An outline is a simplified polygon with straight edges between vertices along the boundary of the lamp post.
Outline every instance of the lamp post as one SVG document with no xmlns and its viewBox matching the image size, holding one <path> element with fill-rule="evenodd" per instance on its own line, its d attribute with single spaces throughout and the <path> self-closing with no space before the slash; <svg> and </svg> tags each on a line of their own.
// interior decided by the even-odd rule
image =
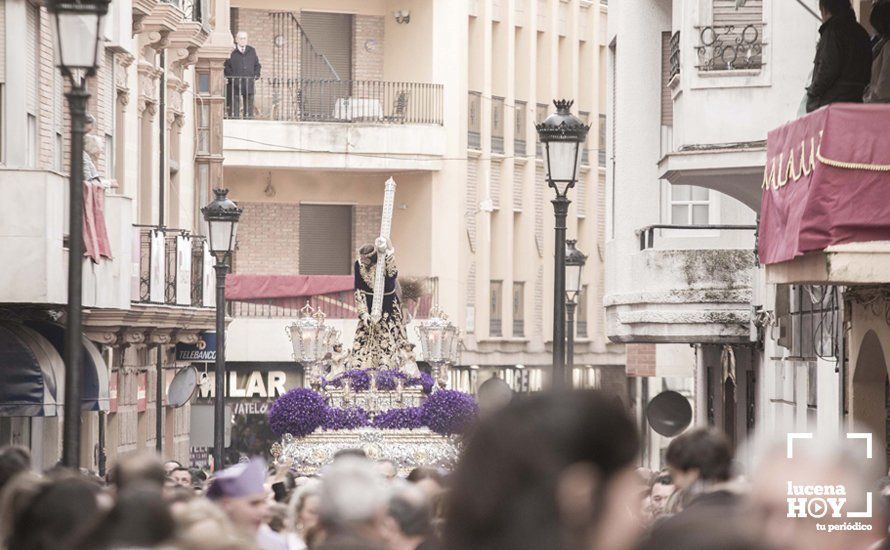
<svg viewBox="0 0 890 550">
<path fill-rule="evenodd" d="M 556 196 L 553 201 L 555 218 L 554 302 L 553 323 L 553 388 L 558 389 L 566 387 L 565 354 L 565 309 L 564 305 L 565 279 L 565 246 L 566 220 L 570 201 L 567 196 L 568 190 L 574 186 L 576 181 L 581 159 L 581 147 L 585 140 L 590 127 L 569 112 L 574 101 L 568 100 L 553 100 L 557 110 L 536 127 L 540 140 L 544 147 L 544 159 L 547 176 L 548 186 L 554 189 Z"/>
<path fill-rule="evenodd" d="M 566 365 L 569 376 L 573 379 L 574 373 L 574 338 L 575 330 L 574 323 L 575 311 L 578 301 L 578 297 L 582 289 L 582 281 L 583 269 L 586 263 L 587 256 L 576 248 L 577 240 L 567 240 L 566 245 L 565 272 L 566 279 L 565 300 L 567 311 L 567 340 Z"/>
<path fill-rule="evenodd" d="M 79 467 L 80 451 L 81 396 L 82 312 L 82 267 L 84 251 L 83 231 L 83 142 L 87 100 L 90 96 L 86 88 L 86 78 L 95 75 L 98 65 L 103 16 L 107 13 L 110 0 L 50 0 L 48 8 L 54 17 L 59 56 L 59 67 L 63 76 L 69 80 L 70 91 L 65 94 L 69 105 L 71 125 L 71 151 L 69 185 L 69 244 L 66 327 L 63 352 L 65 365 L 64 416 L 62 465 L 73 468 Z"/>
<path fill-rule="evenodd" d="M 285 329 L 292 344 L 294 360 L 305 365 L 309 365 L 309 371 L 307 377 L 312 388 L 318 390 L 321 385 L 321 378 L 323 374 L 319 368 L 322 362 L 331 350 L 336 339 L 336 329 L 325 324 L 325 316 L 323 312 L 314 310 L 308 303 L 300 311 L 302 316 L 295 322 Z"/>
<path fill-rule="evenodd" d="M 236 236 L 237 224 L 242 211 L 234 202 L 227 198 L 228 189 L 214 188 L 215 199 L 201 210 L 208 227 L 209 248 L 215 259 L 216 285 L 216 330 L 217 344 L 215 369 L 214 436 L 214 469 L 218 471 L 224 466 L 225 404 L 226 371 L 225 366 L 225 280 Z"/>
<path fill-rule="evenodd" d="M 456 361 L 458 352 L 460 330 L 449 320 L 447 316 L 437 305 L 430 310 L 430 318 L 419 323 L 416 329 L 420 340 L 423 359 L 433 367 L 433 376 L 438 386 L 443 389 L 447 386 L 448 367 Z"/>
</svg>

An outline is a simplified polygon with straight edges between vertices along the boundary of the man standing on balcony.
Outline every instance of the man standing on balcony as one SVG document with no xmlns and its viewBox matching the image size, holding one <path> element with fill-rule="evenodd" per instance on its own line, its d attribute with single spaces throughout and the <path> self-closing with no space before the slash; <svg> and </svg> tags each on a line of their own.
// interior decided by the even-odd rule
<svg viewBox="0 0 890 550">
<path fill-rule="evenodd" d="M 861 103 L 864 89 L 869 83 L 871 74 L 872 50 L 868 33 L 856 20 L 854 11 L 849 0 L 819 0 L 823 23 L 819 30 L 821 36 L 817 46 L 812 83 L 807 90 L 807 113 L 829 104 L 840 102 L 848 102 Z"/>
<path fill-rule="evenodd" d="M 255 49 L 248 44 L 248 34 L 243 31 L 239 31 L 236 36 L 236 47 L 232 52 L 229 59 L 224 63 L 224 74 L 227 78 L 227 101 L 230 117 L 239 118 L 253 118 L 254 110 L 255 80 L 260 77 L 261 66 Z"/>
</svg>

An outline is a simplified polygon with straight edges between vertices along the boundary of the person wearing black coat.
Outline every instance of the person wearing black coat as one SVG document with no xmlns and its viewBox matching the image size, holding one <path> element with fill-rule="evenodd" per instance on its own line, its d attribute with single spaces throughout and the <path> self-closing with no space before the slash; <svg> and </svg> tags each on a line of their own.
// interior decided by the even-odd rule
<svg viewBox="0 0 890 550">
<path fill-rule="evenodd" d="M 261 66 L 255 49 L 247 44 L 248 36 L 246 32 L 242 31 L 237 33 L 236 38 L 237 47 L 233 50 L 229 58 L 224 65 L 224 74 L 227 80 L 227 88 L 226 92 L 229 116 L 236 118 L 253 118 L 254 112 L 255 80 L 260 77 Z"/>
<path fill-rule="evenodd" d="M 821 36 L 817 46 L 812 83 L 807 89 L 807 113 L 829 104 L 839 102 L 861 103 L 864 89 L 869 83 L 871 77 L 872 49 L 867 31 L 856 21 L 854 12 L 849 0 L 820 0 L 823 23 L 819 30 Z"/>
</svg>

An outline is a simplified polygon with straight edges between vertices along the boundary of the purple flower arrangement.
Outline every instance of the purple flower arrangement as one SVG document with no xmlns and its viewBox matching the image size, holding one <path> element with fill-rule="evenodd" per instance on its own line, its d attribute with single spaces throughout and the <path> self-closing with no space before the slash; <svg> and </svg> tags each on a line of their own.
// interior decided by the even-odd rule
<svg viewBox="0 0 890 550">
<path fill-rule="evenodd" d="M 276 435 L 281 436 L 288 432 L 296 437 L 303 437 L 310 434 L 325 422 L 326 418 L 327 406 L 323 397 L 313 390 L 306 388 L 296 388 L 289 391 L 277 399 L 270 407 L 268 415 L 271 429 Z"/>
<path fill-rule="evenodd" d="M 373 426 L 380 429 L 396 430 L 397 429 L 418 429 L 423 427 L 422 416 L 422 407 L 406 407 L 408 408 L 391 409 L 375 416 L 373 422 Z"/>
<path fill-rule="evenodd" d="M 471 425 L 478 414 L 478 407 L 473 397 L 465 393 L 453 390 L 440 390 L 430 395 L 421 407 L 422 411 L 421 419 L 423 423 L 433 431 L 443 435 L 463 434 Z"/>
<path fill-rule="evenodd" d="M 361 369 L 353 369 L 344 372 L 331 380 L 323 382 L 325 387 L 330 386 L 342 388 L 345 380 L 350 380 L 350 386 L 353 391 L 366 391 L 370 389 L 370 376 L 369 372 Z"/>
<path fill-rule="evenodd" d="M 355 429 L 368 426 L 371 424 L 368 413 L 363 409 L 359 407 L 340 408 L 332 407 L 327 407 L 325 420 L 322 426 L 324 430 L 344 430 Z"/>
<path fill-rule="evenodd" d="M 371 426 L 375 428 L 391 430 L 428 428 L 441 435 L 453 435 L 465 433 L 478 415 L 478 407 L 472 395 L 453 390 L 441 390 L 431 394 L 420 407 L 412 407 L 393 409 L 377 414 L 372 420 L 367 411 L 358 407 L 341 408 L 329 407 L 321 394 L 306 388 L 297 388 L 287 392 L 273 403 L 269 410 L 269 421 L 272 431 L 279 436 L 289 433 L 298 438 L 307 436 L 320 428 L 327 430 L 348 430 Z M 400 372 L 393 375 L 384 375 L 384 384 L 398 380 Z M 424 375 L 429 379 L 422 382 L 432 388 L 433 382 L 429 375 Z M 361 382 L 362 378 L 354 374 L 349 379 Z"/>
</svg>

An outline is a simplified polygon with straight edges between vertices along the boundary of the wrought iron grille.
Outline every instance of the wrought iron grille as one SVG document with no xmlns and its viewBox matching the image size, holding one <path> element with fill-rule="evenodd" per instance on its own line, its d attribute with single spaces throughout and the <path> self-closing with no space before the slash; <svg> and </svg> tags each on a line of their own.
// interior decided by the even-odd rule
<svg viewBox="0 0 890 550">
<path fill-rule="evenodd" d="M 699 28 L 699 43 L 696 49 L 698 60 L 698 69 L 702 71 L 723 71 L 757 69 L 761 68 L 763 64 L 762 54 L 764 45 L 761 25 L 749 24 L 743 27 L 731 25 L 708 26 Z"/>
<path fill-rule="evenodd" d="M 540 124 L 547 118 L 549 109 L 548 104 L 544 103 L 537 103 L 536 106 L 536 116 L 535 118 L 536 124 Z M 536 139 L 536 157 L 542 160 L 543 156 L 543 145 L 540 140 L 541 139 Z"/>
<path fill-rule="evenodd" d="M 671 37 L 670 44 L 670 55 L 669 53 L 670 71 L 668 81 L 670 82 L 673 78 L 679 75 L 680 71 L 680 31 L 676 31 Z"/>
<path fill-rule="evenodd" d="M 203 272 L 204 266 L 203 247 L 204 237 L 191 235 L 186 230 L 163 228 L 155 226 L 138 225 L 133 227 L 138 236 L 138 251 L 133 251 L 138 258 L 139 272 L 139 282 L 138 295 L 131 299 L 136 302 L 203 307 Z M 178 300 L 180 292 L 178 283 L 180 275 L 188 276 L 187 295 Z M 191 268 L 182 274 L 179 272 L 180 258 L 187 258 L 191 253 Z M 156 273 L 158 266 L 153 265 L 153 261 L 160 261 L 163 268 L 163 277 Z M 176 248 L 182 241 L 192 248 L 180 251 Z M 153 274 L 157 275 L 159 287 L 153 289 Z M 163 246 L 163 254 L 153 248 Z M 178 240 L 179 237 L 191 237 L 183 241 Z M 153 239 L 159 232 L 162 238 Z M 154 290 L 155 300 L 152 300 Z"/>
<path fill-rule="evenodd" d="M 203 284 L 204 268 L 204 245 L 206 238 L 202 236 L 193 236 L 191 240 L 192 248 L 191 252 L 192 256 L 191 265 L 191 304 L 194 308 L 203 306 L 204 290 Z"/>
<path fill-rule="evenodd" d="M 151 233 L 154 228 L 150 227 L 139 227 L 139 291 L 139 302 L 149 302 L 151 294 Z"/>
<path fill-rule="evenodd" d="M 514 156 L 526 156 L 526 139 L 527 129 L 526 125 L 527 117 L 527 103 L 524 101 L 515 101 L 514 112 Z"/>
<path fill-rule="evenodd" d="M 492 153 L 500 154 L 504 153 L 504 98 L 500 97 L 493 97 L 491 109 L 491 147 Z"/>
<path fill-rule="evenodd" d="M 588 146 L 586 141 L 582 144 L 581 157 L 581 164 L 586 166 L 589 165 L 589 151 Z M 579 111 L 579 117 L 585 125 L 589 125 L 590 121 L 590 113 L 586 111 Z"/>
</svg>

